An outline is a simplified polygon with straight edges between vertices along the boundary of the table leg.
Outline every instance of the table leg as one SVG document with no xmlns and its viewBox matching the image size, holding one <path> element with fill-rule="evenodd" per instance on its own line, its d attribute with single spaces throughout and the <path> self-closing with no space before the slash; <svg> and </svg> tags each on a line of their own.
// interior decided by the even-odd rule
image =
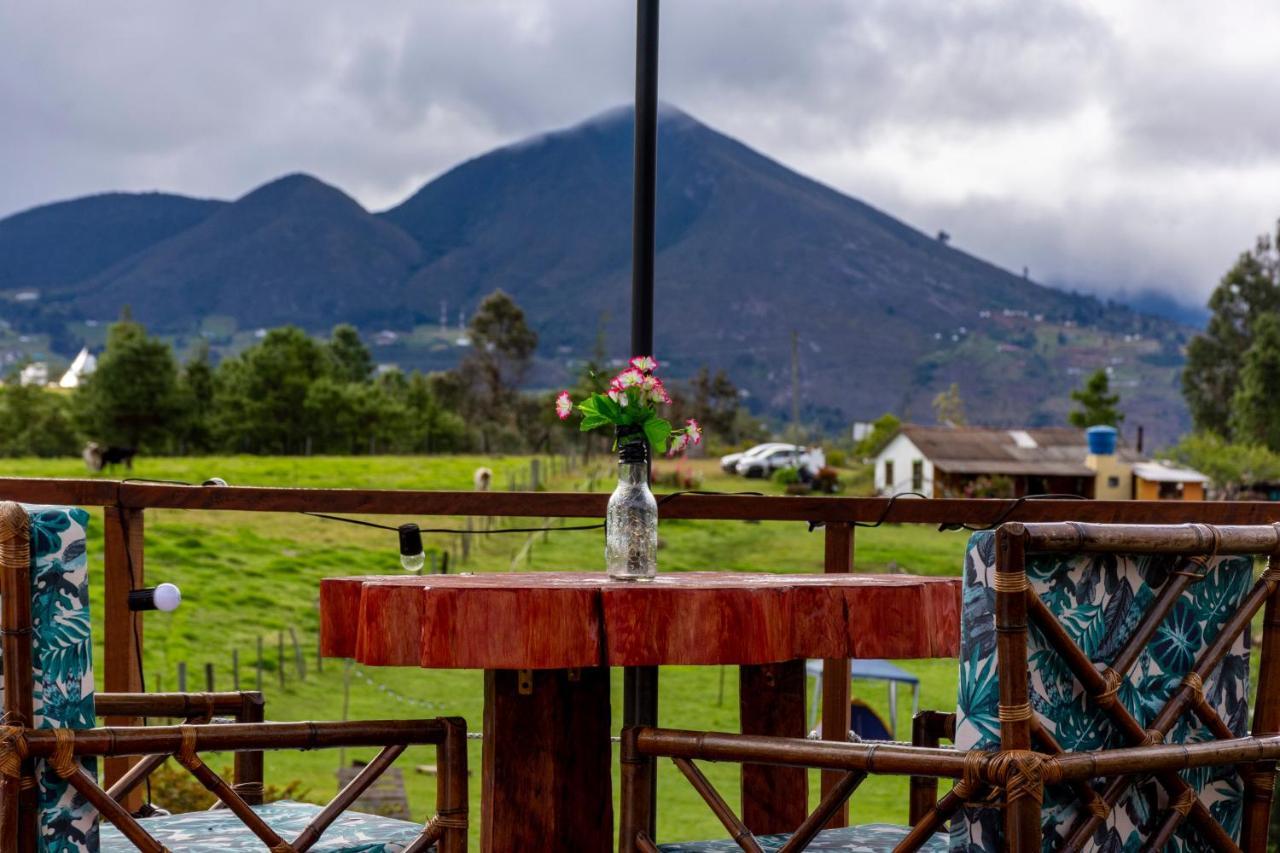
<svg viewBox="0 0 1280 853">
<path fill-rule="evenodd" d="M 609 669 L 599 667 L 576 670 L 488 670 L 485 676 L 481 851 L 492 852 L 547 849 L 549 844 L 559 849 L 605 853 L 614 846 L 610 731 L 611 721 Z"/>
<path fill-rule="evenodd" d="M 804 660 L 794 660 L 781 663 L 740 667 L 740 719 L 742 733 L 802 738 L 806 735 L 805 700 L 806 675 Z M 807 815 L 808 780 L 806 769 L 744 764 L 741 771 L 742 817 L 745 824 L 755 834 L 794 832 Z"/>
</svg>

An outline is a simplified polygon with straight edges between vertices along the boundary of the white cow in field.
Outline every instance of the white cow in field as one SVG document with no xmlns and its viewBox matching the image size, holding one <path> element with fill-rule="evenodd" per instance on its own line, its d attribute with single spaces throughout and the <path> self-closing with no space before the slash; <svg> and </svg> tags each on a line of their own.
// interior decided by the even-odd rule
<svg viewBox="0 0 1280 853">
<path fill-rule="evenodd" d="M 492 479 L 492 471 L 487 467 L 480 467 L 475 470 L 473 477 L 475 491 L 489 491 Z"/>
</svg>

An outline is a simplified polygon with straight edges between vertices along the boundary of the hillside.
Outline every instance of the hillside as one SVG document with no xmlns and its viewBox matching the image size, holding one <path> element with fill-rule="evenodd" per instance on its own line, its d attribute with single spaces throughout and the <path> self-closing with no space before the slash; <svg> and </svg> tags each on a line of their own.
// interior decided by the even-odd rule
<svg viewBox="0 0 1280 853">
<path fill-rule="evenodd" d="M 421 257 L 417 244 L 393 225 L 373 217 L 348 195 L 307 175 L 290 175 L 262 186 L 194 226 L 120 262 L 78 286 L 76 305 L 91 315 L 110 317 L 123 305 L 130 304 L 136 317 L 159 328 L 182 328 L 198 318 L 231 317 L 240 325 L 271 326 L 293 322 L 309 328 L 326 328 L 342 320 L 358 323 L 389 321 L 400 303 L 399 288 Z"/>
<path fill-rule="evenodd" d="M 221 202 L 160 193 L 129 194 L 110 193 L 46 205 L 0 220 L 0 290 L 57 288 L 80 281 L 131 255 L 198 224 L 225 204 Z"/>
<path fill-rule="evenodd" d="M 1143 423 L 1156 441 L 1172 439 L 1188 422 L 1176 385 L 1186 326 L 1045 287 L 1007 272 L 779 164 L 670 107 L 659 120 L 657 351 L 679 376 L 705 364 L 727 368 L 760 412 L 782 413 L 789 407 L 791 332 L 797 332 L 806 416 L 832 427 L 892 410 L 927 421 L 932 394 L 958 380 L 975 422 L 1036 425 L 1061 422 L 1081 373 L 1103 366 L 1113 368 L 1132 424 Z M 340 320 L 398 334 L 375 352 L 380 361 L 443 368 L 460 353 L 437 319 L 446 312 L 450 325 L 498 286 L 514 294 L 541 333 L 539 384 L 558 384 L 575 359 L 586 355 L 603 321 L 616 356 L 625 346 L 630 274 L 631 112 L 618 109 L 571 128 L 490 152 L 448 171 L 390 210 L 374 217 L 339 191 L 305 175 L 283 178 L 77 281 L 46 321 L 65 323 L 78 317 L 109 318 L 124 304 L 157 329 L 182 337 L 209 328 L 210 314 L 222 320 L 214 344 L 237 347 L 253 328 L 291 321 L 320 332 Z M 0 246 L 14 220 L 0 220 Z"/>
</svg>

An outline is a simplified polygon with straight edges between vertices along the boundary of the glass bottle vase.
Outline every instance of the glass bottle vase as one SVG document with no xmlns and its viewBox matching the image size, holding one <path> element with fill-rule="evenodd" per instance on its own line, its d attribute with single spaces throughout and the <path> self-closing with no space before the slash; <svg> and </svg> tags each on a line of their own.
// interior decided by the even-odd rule
<svg viewBox="0 0 1280 853">
<path fill-rule="evenodd" d="M 657 504 L 649 485 L 649 443 L 642 438 L 619 444 L 619 479 L 607 505 L 605 558 L 608 577 L 617 580 L 649 580 L 657 574 Z"/>
</svg>

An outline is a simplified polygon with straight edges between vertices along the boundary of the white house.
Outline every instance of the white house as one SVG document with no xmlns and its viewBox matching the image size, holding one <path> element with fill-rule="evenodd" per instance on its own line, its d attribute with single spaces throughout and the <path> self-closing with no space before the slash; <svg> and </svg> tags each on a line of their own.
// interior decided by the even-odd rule
<svg viewBox="0 0 1280 853">
<path fill-rule="evenodd" d="M 1107 453 L 1091 453 L 1083 430 L 1068 428 L 1013 429 L 905 425 L 874 459 L 876 491 L 883 496 L 915 491 L 928 497 L 998 497 L 1053 493 L 1112 500 L 1139 499 L 1203 500 L 1206 477 L 1197 472 L 1148 459 L 1124 446 Z"/>
<path fill-rule="evenodd" d="M 33 362 L 22 368 L 19 377 L 19 381 L 22 386 L 28 386 L 32 385 L 43 386 L 47 385 L 49 381 L 49 375 L 48 364 L 44 362 Z"/>
</svg>

